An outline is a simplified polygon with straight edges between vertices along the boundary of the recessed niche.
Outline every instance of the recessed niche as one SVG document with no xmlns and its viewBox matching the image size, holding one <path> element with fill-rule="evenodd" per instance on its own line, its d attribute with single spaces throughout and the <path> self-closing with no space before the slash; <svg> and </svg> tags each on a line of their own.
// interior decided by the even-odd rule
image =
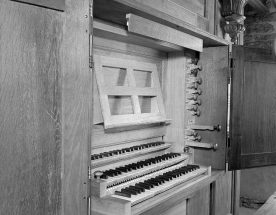
<svg viewBox="0 0 276 215">
<path fill-rule="evenodd" d="M 111 115 L 119 115 L 134 114 L 132 101 L 131 96 L 108 96 L 108 100 L 110 108 Z"/>
<path fill-rule="evenodd" d="M 124 68 L 118 68 L 103 66 L 103 71 L 104 75 L 105 85 L 110 86 L 129 86 L 129 84 L 127 76 L 127 70 Z"/>
<path fill-rule="evenodd" d="M 155 96 L 139 96 L 138 99 L 139 97 L 139 102 L 141 110 L 141 113 L 158 113 L 159 111 L 157 100 L 157 97 Z"/>
<path fill-rule="evenodd" d="M 148 71 L 137 70 L 133 70 L 134 74 L 135 81 L 136 83 L 136 87 L 153 87 L 152 74 L 152 72 Z"/>
</svg>

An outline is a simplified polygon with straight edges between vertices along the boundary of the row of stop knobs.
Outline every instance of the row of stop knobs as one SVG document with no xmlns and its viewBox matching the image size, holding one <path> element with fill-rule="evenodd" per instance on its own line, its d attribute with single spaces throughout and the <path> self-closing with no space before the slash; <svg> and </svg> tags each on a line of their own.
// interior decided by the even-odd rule
<svg viewBox="0 0 276 215">
<path fill-rule="evenodd" d="M 198 111 L 198 105 L 199 107 L 202 103 L 201 99 L 197 98 L 202 94 L 202 90 L 199 88 L 197 87 L 202 84 L 202 80 L 201 78 L 197 78 L 198 71 L 200 71 L 202 70 L 202 66 L 193 64 L 194 62 L 190 63 L 192 64 L 187 64 L 187 73 L 189 76 L 186 80 L 186 92 L 187 90 L 186 97 L 186 110 L 190 111 L 191 116 L 195 116 L 199 117 L 201 113 L 199 109 Z"/>
</svg>

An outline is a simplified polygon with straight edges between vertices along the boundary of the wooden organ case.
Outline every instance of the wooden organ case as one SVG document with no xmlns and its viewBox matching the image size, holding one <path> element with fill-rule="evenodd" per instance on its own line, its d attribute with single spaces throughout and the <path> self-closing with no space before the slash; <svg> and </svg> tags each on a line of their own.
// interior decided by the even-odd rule
<svg viewBox="0 0 276 215">
<path fill-rule="evenodd" d="M 228 87 L 231 74 L 237 66 L 240 70 L 245 65 L 241 62 L 250 61 L 258 55 L 251 47 L 247 51 L 255 56 L 239 57 L 245 53 L 242 47 L 233 47 L 233 62 L 230 66 L 228 41 L 222 38 L 219 31 L 214 27 L 219 17 L 213 16 L 218 9 L 218 2 L 212 0 L 202 4 L 190 3 L 190 7 L 196 7 L 203 14 L 181 15 L 183 11 L 190 11 L 179 1 L 162 1 L 163 8 L 155 1 L 119 1 L 109 1 L 95 0 L 94 4 L 93 35 L 93 120 L 91 165 L 92 169 L 91 196 L 91 204 L 92 214 L 126 215 L 133 214 L 185 214 L 189 215 L 212 214 L 222 215 L 231 214 L 231 173 L 225 172 L 227 155 L 234 161 L 233 151 L 238 152 L 237 161 L 229 162 L 229 166 L 234 169 L 242 164 L 238 163 L 243 159 L 240 141 L 241 136 L 236 127 L 242 125 L 243 118 L 236 122 L 231 119 L 231 127 L 236 128 L 230 135 L 231 140 L 238 138 L 234 145 L 229 145 L 227 141 Z M 239 75 L 233 75 L 232 82 L 239 80 L 249 91 L 250 85 L 241 81 L 245 77 L 240 71 Z M 238 118 L 247 111 L 241 108 L 232 112 L 234 117 Z M 274 59 L 261 57 L 260 63 L 275 63 Z M 251 155 L 248 148 L 248 156 L 255 156 L 255 163 L 264 164 L 263 160 L 256 155 Z M 233 97 L 234 105 L 239 106 L 242 99 L 246 99 L 243 95 L 238 101 Z M 231 94 L 236 95 L 239 93 L 234 89 Z M 248 160 L 246 167 L 253 167 Z M 267 57 L 268 52 L 263 51 Z"/>
</svg>

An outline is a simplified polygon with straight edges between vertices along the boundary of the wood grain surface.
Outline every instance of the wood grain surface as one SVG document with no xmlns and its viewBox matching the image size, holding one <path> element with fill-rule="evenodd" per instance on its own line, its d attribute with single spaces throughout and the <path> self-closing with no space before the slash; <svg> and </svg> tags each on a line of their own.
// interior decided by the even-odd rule
<svg viewBox="0 0 276 215">
<path fill-rule="evenodd" d="M 185 75 L 184 70 L 186 67 L 186 57 L 184 56 L 184 52 L 175 52 L 168 54 L 168 59 L 166 67 L 166 71 L 163 75 L 163 80 L 162 84 L 164 100 L 164 104 L 166 112 L 168 118 L 172 119 L 171 124 L 167 128 L 167 133 L 164 140 L 176 142 L 174 146 L 173 150 L 178 153 L 183 152 L 185 135 L 184 133 L 185 129 L 185 85 Z"/>
<path fill-rule="evenodd" d="M 195 125 L 205 125 L 212 126 L 219 125 L 223 128 L 219 132 L 215 131 L 197 131 L 202 138 L 201 142 L 208 143 L 218 143 L 218 150 L 199 149 L 195 149 L 195 163 L 198 163 L 206 165 L 212 165 L 212 168 L 221 169 L 225 169 L 226 153 L 227 121 L 227 86 L 228 64 L 228 47 L 216 47 L 214 48 L 206 48 L 200 56 L 199 64 L 203 66 L 203 70 L 198 73 L 198 77 L 202 77 L 202 84 L 198 87 L 202 89 L 202 94 L 198 98 L 202 100 L 202 104 L 199 108 L 201 115 L 195 118 Z"/>
<path fill-rule="evenodd" d="M 61 111 L 62 107 L 61 99 L 62 95 L 61 78 L 61 55 L 62 31 L 63 23 L 59 12 L 11 1 L 3 0 L 0 4 L 0 27 L 1 31 L 0 42 L 0 128 L 0 170 L 1 174 L 0 181 L 0 215 L 12 214 L 16 215 L 61 214 L 62 209 L 61 188 L 62 178 L 61 174 L 62 166 L 62 128 L 63 128 Z"/>
<path fill-rule="evenodd" d="M 218 179 L 214 182 L 211 185 L 211 201 L 210 214 L 215 215 L 224 215 L 231 214 L 231 208 L 232 204 L 231 200 L 232 176 L 232 171 L 227 171 L 224 176 Z"/>
<path fill-rule="evenodd" d="M 158 23 L 133 14 L 127 14 L 128 24 L 128 31 L 136 34 L 156 39 L 164 41 L 181 46 L 187 48 L 198 51 L 202 52 L 203 44 L 203 40 L 198 38 L 182 32 L 169 27 Z"/>
<path fill-rule="evenodd" d="M 187 199 L 187 215 L 209 215 L 210 209 L 210 186 L 208 185 L 193 193 L 193 196 Z"/>
<path fill-rule="evenodd" d="M 87 214 L 88 178 L 88 166 L 91 162 L 90 158 L 91 152 L 90 148 L 91 144 L 92 108 L 92 72 L 89 68 L 89 37 L 88 33 L 89 27 L 89 0 L 78 1 L 72 0 L 66 0 L 66 9 L 63 28 L 62 59 L 61 65 L 62 69 L 62 106 L 63 132 L 62 145 L 63 164 L 62 175 L 63 179 L 62 190 L 62 207 L 64 215 L 80 215 Z"/>
<path fill-rule="evenodd" d="M 232 99 L 233 103 L 231 107 L 232 117 L 230 124 L 230 131 L 231 138 L 230 165 L 231 169 L 251 167 L 271 165 L 276 163 L 276 148 L 274 143 L 276 138 L 275 115 L 275 111 L 276 101 L 275 97 L 276 87 L 276 76 L 275 69 L 276 61 L 273 57 L 271 50 L 260 49 L 238 46 L 233 46 L 233 53 L 234 67 L 232 81 Z"/>
<path fill-rule="evenodd" d="M 34 5 L 35 5 L 48 8 L 58 10 L 64 11 L 65 7 L 65 0 L 13 0 L 11 1 L 16 1 L 29 4 Z"/>
<path fill-rule="evenodd" d="M 178 5 L 171 1 L 165 0 L 160 4 L 159 0 L 137 0 L 133 1 L 125 0 L 116 0 L 112 1 L 104 0 L 94 0 L 95 12 L 95 17 L 103 20 L 108 21 L 119 24 L 125 26 L 127 22 L 126 17 L 125 19 L 126 14 L 132 13 L 145 18 L 159 23 L 178 30 L 204 40 L 204 47 L 211 46 L 229 45 L 228 41 L 214 35 L 214 21 L 212 13 L 214 13 L 214 1 L 206 1 L 208 5 L 207 6 L 208 15 L 206 17 L 202 17 Z"/>
</svg>

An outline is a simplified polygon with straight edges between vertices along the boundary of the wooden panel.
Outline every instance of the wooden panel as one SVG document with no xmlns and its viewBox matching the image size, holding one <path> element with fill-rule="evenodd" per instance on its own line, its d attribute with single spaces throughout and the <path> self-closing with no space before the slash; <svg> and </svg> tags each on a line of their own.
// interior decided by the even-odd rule
<svg viewBox="0 0 276 215">
<path fill-rule="evenodd" d="M 4 0 L 0 2 L 0 24 L 1 28 L 0 51 L 0 113 L 1 117 L 0 130 L 0 170 L 1 174 L 0 181 L 0 202 L 1 214 L 61 214 L 61 181 L 62 160 L 61 155 L 62 124 L 61 119 L 61 71 L 60 58 L 63 24 L 60 13 L 54 11 L 15 2 Z"/>
<path fill-rule="evenodd" d="M 209 215 L 210 209 L 210 186 L 206 186 L 195 192 L 191 198 L 187 199 L 187 215 Z"/>
<path fill-rule="evenodd" d="M 166 26 L 132 14 L 128 14 L 127 16 L 128 22 L 128 31 L 134 33 L 138 34 L 152 38 L 168 42 L 187 48 L 201 52 L 203 47 L 203 43 L 202 39 L 197 38 L 188 34 L 181 32 L 172 28 Z"/>
<path fill-rule="evenodd" d="M 172 119 L 171 123 L 167 129 L 167 133 L 164 140 L 172 141 L 177 143 L 175 146 L 174 150 L 178 152 L 182 152 L 184 147 L 184 143 L 185 135 L 184 133 L 185 129 L 185 117 L 184 113 L 185 107 L 185 77 L 184 68 L 186 68 L 186 57 L 184 56 L 184 52 L 176 52 L 168 54 L 168 60 L 166 68 L 166 72 L 164 72 L 163 76 L 163 80 L 164 80 L 162 84 L 163 88 L 163 93 L 164 101 L 166 112 L 168 118 Z"/>
<path fill-rule="evenodd" d="M 204 47 L 210 46 L 227 45 L 229 42 L 225 40 L 214 35 L 214 26 L 212 27 L 214 20 L 210 23 L 209 30 L 206 31 L 206 27 L 205 23 L 209 22 L 209 17 L 205 18 L 205 17 L 198 16 L 194 13 L 184 8 L 180 7 L 173 2 L 166 0 L 162 0 L 162 3 L 158 0 L 151 1 L 145 0 L 135 0 L 131 1 L 127 0 L 116 0 L 112 1 L 104 0 L 95 0 L 94 6 L 95 10 L 95 17 L 104 20 L 126 26 L 126 14 L 132 13 L 134 14 L 164 25 L 204 40 Z M 205 2 L 208 3 L 207 10 L 210 11 L 210 5 L 212 5 L 212 10 L 214 10 L 214 1 L 209 1 L 209 0 Z M 200 29 L 203 25 L 205 29 Z M 213 14 L 210 12 L 210 16 Z M 195 24 L 198 23 L 198 26 Z"/>
<path fill-rule="evenodd" d="M 173 2 L 179 5 L 180 6 L 185 8 L 195 13 L 204 17 L 205 13 L 205 0 L 183 0 L 185 1 L 181 0 L 170 0 Z"/>
<path fill-rule="evenodd" d="M 65 19 L 62 49 L 62 78 L 63 82 L 62 101 L 63 114 L 62 112 L 63 138 L 62 140 L 63 144 L 63 161 L 64 165 L 62 171 L 63 183 L 62 188 L 63 210 L 63 214 L 70 215 L 80 215 L 87 214 L 87 202 L 88 190 L 87 186 L 88 182 L 88 164 L 90 164 L 90 153 L 92 117 L 92 73 L 89 68 L 89 19 L 87 18 L 89 14 L 89 0 L 80 1 L 70 0 L 66 0 L 66 6 Z"/>
<path fill-rule="evenodd" d="M 215 215 L 226 215 L 231 214 L 231 198 L 232 172 L 226 172 L 224 176 L 220 178 L 213 183 L 211 185 L 211 207 L 210 214 Z"/>
<path fill-rule="evenodd" d="M 142 215 L 181 215 L 186 215 L 187 206 L 186 205 L 186 199 L 180 199 L 179 201 L 175 201 L 175 200 L 173 197 L 162 204 L 162 207 L 159 205 L 149 211 L 146 212 L 141 214 Z"/>
<path fill-rule="evenodd" d="M 230 126 L 231 135 L 230 164 L 230 169 L 236 169 L 250 167 L 262 166 L 276 164 L 276 147 L 274 143 L 276 138 L 275 129 L 275 114 L 276 100 L 274 96 L 276 91 L 276 78 L 275 67 L 276 63 L 271 50 L 258 49 L 239 46 L 233 46 L 233 54 L 234 68 L 232 78 L 232 100 L 233 102 L 231 107 L 232 115 Z"/>
<path fill-rule="evenodd" d="M 92 211 L 92 215 L 94 215 L 94 213 L 98 213 L 108 215 L 131 215 L 131 205 L 130 201 L 115 198 L 111 197 L 99 198 L 92 196 L 92 203 L 91 207 Z"/>
<path fill-rule="evenodd" d="M 40 6 L 52 9 L 64 11 L 65 7 L 65 0 L 13 0 L 11 1 L 16 1 L 29 4 Z"/>
<path fill-rule="evenodd" d="M 202 142 L 207 143 L 218 143 L 218 150 L 200 149 L 195 149 L 195 163 L 198 163 L 206 165 L 212 165 L 212 168 L 221 169 L 225 169 L 226 153 L 226 147 L 227 111 L 227 86 L 228 64 L 228 47 L 217 47 L 215 48 L 206 48 L 200 56 L 199 64 L 203 65 L 203 69 L 198 73 L 198 77 L 202 77 L 202 84 L 198 87 L 202 89 L 202 95 L 198 96 L 202 100 L 202 104 L 199 108 L 201 115 L 195 118 L 195 125 L 203 125 L 212 126 L 219 125 L 223 128 L 219 132 L 215 131 L 197 131 L 202 138 Z"/>
</svg>

